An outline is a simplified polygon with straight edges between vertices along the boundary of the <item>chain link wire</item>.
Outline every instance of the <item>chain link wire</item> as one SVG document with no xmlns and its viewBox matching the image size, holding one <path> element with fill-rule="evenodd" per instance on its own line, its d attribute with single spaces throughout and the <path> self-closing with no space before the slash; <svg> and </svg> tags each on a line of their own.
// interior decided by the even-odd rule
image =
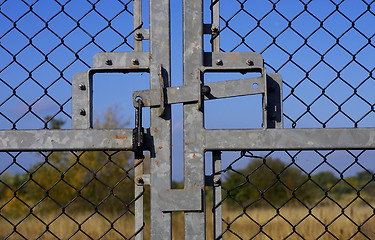
<svg viewBox="0 0 375 240">
<path fill-rule="evenodd" d="M 221 37 L 220 51 L 255 51 L 262 54 L 268 71 L 279 72 L 283 77 L 283 89 L 284 119 L 285 127 L 373 127 L 375 118 L 374 107 L 375 101 L 371 90 L 374 86 L 374 80 L 373 76 L 374 66 L 370 59 L 375 50 L 373 42 L 374 32 L 371 26 L 375 21 L 374 6 L 373 1 L 305 1 L 298 0 L 288 1 L 257 1 L 238 0 L 234 1 L 214 1 L 211 10 L 215 4 L 220 4 L 220 29 L 219 34 L 215 34 L 211 42 L 217 37 Z"/>
<path fill-rule="evenodd" d="M 134 171 L 136 166 L 129 161 L 131 153 L 123 152 L 46 152 L 34 153 L 45 160 L 27 169 L 21 163 L 25 153 L 2 153 L 2 161 L 12 162 L 0 174 L 0 191 L 1 195 L 0 206 L 0 239 L 74 239 L 78 238 L 101 239 L 131 239 L 144 228 L 134 231 L 135 210 L 133 205 L 145 192 L 144 188 L 140 195 L 134 197 Z M 8 172 L 14 168 L 22 168 L 22 173 L 11 176 Z"/>
<path fill-rule="evenodd" d="M 216 5 L 220 4 L 220 27 L 218 32 L 212 35 L 211 42 L 220 37 L 220 52 L 244 52 L 253 51 L 261 53 L 268 71 L 280 73 L 283 78 L 283 93 L 284 127 L 288 128 L 365 127 L 374 127 L 374 109 L 375 101 L 372 91 L 375 86 L 375 81 L 373 75 L 374 65 L 371 59 L 375 49 L 373 42 L 375 32 L 370 23 L 375 23 L 374 1 L 305 1 L 301 0 L 285 1 L 258 1 L 237 0 L 233 1 L 212 1 L 210 7 L 213 11 Z M 242 151 L 236 160 L 222 160 L 223 169 L 213 174 L 222 178 L 222 200 L 211 208 L 213 212 L 223 210 L 222 219 L 222 234 L 216 235 L 216 239 L 375 239 L 375 233 L 373 229 L 375 211 L 373 194 L 375 183 L 373 164 L 373 151 L 368 150 L 354 151 L 333 149 L 332 151 L 294 151 L 259 153 Z"/>
<path fill-rule="evenodd" d="M 373 1 L 268 1 L 233 0 L 220 2 L 220 30 L 216 37 L 220 37 L 222 51 L 256 51 L 262 53 L 267 69 L 279 73 L 283 76 L 284 125 L 289 128 L 304 127 L 374 127 L 374 110 L 375 100 L 372 90 L 375 86 L 373 58 L 375 47 L 373 43 L 375 18 Z M 0 1 L 0 129 L 47 128 L 53 120 L 71 121 L 71 78 L 76 72 L 85 71 L 91 66 L 92 56 L 98 52 L 121 51 L 133 51 L 133 31 L 132 20 L 132 1 L 91 1 L 87 0 L 71 1 Z M 317 161 L 313 168 L 309 169 L 297 160 L 304 157 L 304 151 L 286 151 L 272 158 L 274 151 L 258 157 L 250 152 L 244 152 L 220 172 L 223 176 L 223 201 L 213 208 L 232 206 L 232 216 L 223 216 L 223 233 L 219 238 L 250 239 L 277 239 L 271 229 L 275 227 L 272 222 L 278 222 L 277 229 L 285 228 L 288 232 L 280 238 L 311 239 L 374 239 L 375 234 L 372 228 L 375 210 L 373 206 L 374 199 L 368 193 L 374 190 L 374 172 L 362 161 L 371 158 L 371 151 L 332 151 L 310 151 Z M 124 220 L 134 219 L 134 202 L 141 196 L 134 196 L 134 167 L 124 160 L 126 153 L 54 152 L 33 153 L 45 160 L 29 169 L 19 162 L 32 158 L 29 152 L 2 152 L 2 160 L 10 163 L 0 171 L 0 195 L 6 197 L 0 199 L 0 213 L 1 239 L 28 239 L 27 230 L 32 229 L 33 238 L 71 239 L 78 238 L 100 239 L 113 238 L 132 239 L 138 232 L 123 230 Z M 347 163 L 343 169 L 330 162 L 330 155 L 343 154 Z M 318 226 L 316 233 L 308 235 L 299 229 L 303 226 L 311 224 L 310 219 Z M 245 218 L 248 226 L 255 225 L 255 231 L 242 233 L 237 226 Z M 98 236 L 94 236 L 89 228 L 90 222 L 103 223 Z M 327 174 L 328 181 L 324 182 L 317 177 L 323 165 L 334 175 Z M 245 169 L 235 165 L 247 159 L 254 164 Z M 121 172 L 119 179 L 108 179 L 108 173 Z M 270 175 L 270 182 L 260 181 L 257 176 L 265 176 L 259 173 Z M 87 160 L 90 154 L 101 160 L 94 164 Z M 15 168 L 23 172 L 10 177 L 8 172 Z M 59 191 L 65 191 L 66 200 L 55 197 Z M 354 167 L 361 174 L 354 178 L 350 175 Z M 62 231 L 56 226 L 63 223 L 68 224 Z M 231 177 L 235 179 L 239 184 L 229 184 Z M 100 188 L 98 196 L 89 193 Z M 335 225 L 351 226 L 342 230 Z M 292 209 L 303 209 L 302 214 Z M 50 213 L 49 208 L 60 210 Z M 120 188 L 129 189 L 125 194 Z M 293 182 L 289 175 L 297 177 Z M 333 214 L 323 215 L 327 211 Z M 123 210 L 117 211 L 118 205 Z M 247 197 L 246 192 L 253 194 Z M 121 159 L 126 162 L 117 163 Z"/>
<path fill-rule="evenodd" d="M 222 234 L 215 239 L 373 239 L 375 235 L 373 228 L 375 212 L 374 202 L 375 178 L 374 172 L 371 168 L 371 160 L 368 159 L 370 150 L 344 151 L 316 151 L 298 151 L 268 152 L 261 156 L 255 152 L 241 152 L 239 157 L 230 163 L 222 171 L 217 171 L 214 175 L 221 175 L 223 180 L 222 189 L 222 201 L 213 206 L 213 212 L 220 207 L 224 209 L 222 220 Z M 244 168 L 243 162 L 247 163 Z M 340 159 L 335 158 L 340 155 Z"/>
<path fill-rule="evenodd" d="M 132 24 L 125 24 L 133 21 L 131 0 L 110 2 L 81 0 L 77 1 L 18 1 L 1 1 L 0 6 L 0 52 L 1 56 L 0 69 L 0 86 L 2 93 L 0 100 L 0 123 L 2 129 L 48 128 L 48 123 L 55 118 L 70 121 L 71 117 L 71 79 L 76 72 L 85 71 L 91 66 L 92 58 L 97 52 L 124 51 L 132 51 L 134 41 L 132 36 L 133 30 Z"/>
<path fill-rule="evenodd" d="M 74 73 L 87 71 L 91 66 L 93 56 L 98 52 L 133 51 L 133 0 L 96 1 L 80 0 L 27 1 L 23 0 L 9 1 L 0 1 L 0 129 L 49 129 L 71 124 L 71 80 Z M 0 239 L 134 239 L 144 227 L 135 232 L 135 202 L 145 194 L 145 188 L 139 196 L 134 196 L 134 174 L 135 166 L 130 153 L 122 152 L 83 152 L 1 152 L 0 179 Z"/>
</svg>

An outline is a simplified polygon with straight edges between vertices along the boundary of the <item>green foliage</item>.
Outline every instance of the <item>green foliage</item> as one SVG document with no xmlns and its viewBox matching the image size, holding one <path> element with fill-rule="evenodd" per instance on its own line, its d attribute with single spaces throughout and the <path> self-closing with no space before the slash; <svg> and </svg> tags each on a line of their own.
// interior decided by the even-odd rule
<svg viewBox="0 0 375 240">
<path fill-rule="evenodd" d="M 56 119 L 51 116 L 46 116 L 44 119 L 48 125 L 49 122 L 50 126 L 49 129 L 61 129 L 61 128 L 66 122 L 65 120 L 57 119 Z"/>
<path fill-rule="evenodd" d="M 307 205 L 313 204 L 322 199 L 327 195 L 337 200 L 341 199 L 345 196 L 356 194 L 357 190 L 361 190 L 361 196 L 366 196 L 375 190 L 375 184 L 373 180 L 374 173 L 365 171 L 359 173 L 354 177 L 349 177 L 342 179 L 335 176 L 332 172 L 326 171 L 309 176 L 297 168 L 292 165 L 287 165 L 279 159 L 268 158 L 266 159 L 254 159 L 243 169 L 236 170 L 232 169 L 228 169 L 226 178 L 222 185 L 223 189 L 223 197 L 230 206 L 235 206 L 243 208 L 249 205 L 260 206 L 271 206 L 278 207 L 287 202 L 293 204 L 301 201 Z"/>
<path fill-rule="evenodd" d="M 44 159 L 33 166 L 29 169 L 29 173 L 12 175 L 8 173 L 2 175 L 0 180 L 7 184 L 10 188 L 0 183 L 0 207 L 3 203 L 8 202 L 0 211 L 7 213 L 17 213 L 24 216 L 31 206 L 36 212 L 48 212 L 61 208 L 68 213 L 72 212 L 94 210 L 94 208 L 101 212 L 122 212 L 129 208 L 133 208 L 134 192 L 134 175 L 132 155 L 130 152 L 90 151 L 88 152 L 41 152 L 40 154 Z M 101 128 L 121 128 L 125 127 L 127 123 L 121 123 L 117 109 L 108 108 L 103 120 L 97 120 L 95 125 Z M 51 129 L 61 129 L 65 121 L 53 119 L 47 115 L 46 119 L 49 123 Z M 21 211 L 24 208 L 26 212 Z"/>
<path fill-rule="evenodd" d="M 279 205 L 293 196 L 297 196 L 300 199 L 305 199 L 306 192 L 301 192 L 297 193 L 297 187 L 307 179 L 299 170 L 292 166 L 287 166 L 279 159 L 268 158 L 264 160 L 256 159 L 249 163 L 247 167 L 238 171 L 234 170 L 230 171 L 226 180 L 223 184 L 223 189 L 226 193 L 233 203 L 239 204 L 243 206 L 253 203 L 261 204 L 271 204 L 275 206 Z M 262 200 L 264 197 L 268 202 Z"/>
</svg>

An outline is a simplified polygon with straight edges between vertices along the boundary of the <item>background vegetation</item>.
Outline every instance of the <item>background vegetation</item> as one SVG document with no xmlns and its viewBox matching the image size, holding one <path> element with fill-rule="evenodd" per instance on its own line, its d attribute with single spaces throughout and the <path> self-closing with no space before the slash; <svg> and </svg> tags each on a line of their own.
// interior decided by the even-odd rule
<svg viewBox="0 0 375 240">
<path fill-rule="evenodd" d="M 34 238 L 43 235 L 43 239 L 67 238 L 73 235 L 78 239 L 87 238 L 87 234 L 95 238 L 113 239 L 130 238 L 134 233 L 134 162 L 132 153 L 103 151 L 87 152 L 41 152 L 37 154 L 44 159 L 22 173 L 3 173 L 0 177 L 0 238 L 5 238 L 11 233 L 10 239 L 18 239 L 23 237 Z M 276 239 L 283 238 L 293 232 L 292 225 L 296 225 L 295 230 L 307 239 L 314 234 L 324 234 L 326 224 L 331 232 L 345 239 L 356 233 L 360 225 L 369 237 L 374 235 L 370 226 L 374 221 L 372 217 L 375 187 L 374 173 L 366 170 L 359 172 L 354 176 L 344 178 L 337 173 L 326 171 L 310 174 L 294 165 L 275 158 L 254 158 L 244 169 L 228 168 L 222 172 L 223 222 L 224 239 L 236 239 L 234 232 L 245 239 L 257 233 L 260 225 L 264 224 L 265 231 Z M 109 108 L 103 120 L 96 120 L 96 128 L 123 128 L 129 123 L 120 123 L 117 110 Z M 183 213 L 173 213 L 173 228 L 174 240 L 183 234 Z M 145 187 L 144 197 L 145 215 L 145 236 L 149 234 L 149 213 L 150 203 L 149 188 Z M 212 213 L 207 210 L 207 235 L 210 240 L 213 232 Z M 212 209 L 212 187 L 206 187 L 206 209 Z M 50 128 L 59 129 L 65 122 L 60 120 L 50 120 Z M 173 188 L 183 188 L 183 182 L 173 182 Z M 259 239 L 269 239 L 264 233 L 259 232 Z"/>
</svg>

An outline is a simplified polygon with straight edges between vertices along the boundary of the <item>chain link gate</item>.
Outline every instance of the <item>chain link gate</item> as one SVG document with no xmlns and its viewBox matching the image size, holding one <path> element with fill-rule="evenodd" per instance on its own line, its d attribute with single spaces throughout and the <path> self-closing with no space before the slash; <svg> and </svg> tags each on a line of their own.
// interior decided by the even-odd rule
<svg viewBox="0 0 375 240">
<path fill-rule="evenodd" d="M 357 120 L 347 115 L 356 128 L 325 128 L 353 96 L 359 97 L 360 87 L 367 81 L 373 81 L 373 67 L 356 60 L 365 47 L 375 48 L 371 42 L 374 35 L 373 31 L 358 30 L 359 20 L 368 13 L 373 17 L 372 3 L 363 2 L 364 10 L 353 20 L 339 8 L 345 3 L 329 3 L 334 6 L 325 18 L 317 17 L 309 9 L 313 3 L 297 1 L 302 7 L 293 17 L 283 15 L 279 2 L 263 1 L 270 4 L 268 10 L 258 16 L 256 6 L 252 12 L 249 1 L 231 1 L 232 7 L 228 7 L 228 2 L 213 0 L 207 5 L 203 0 L 183 1 L 183 86 L 171 87 L 170 6 L 170 0 L 149 1 L 149 29 L 143 27 L 141 0 L 119 2 L 118 12 L 108 19 L 98 10 L 102 1 L 94 3 L 87 1 L 90 9 L 80 18 L 71 17 L 68 10 L 70 1 L 63 3 L 55 1 L 60 10 L 46 21 L 38 10 L 38 1 L 32 4 L 21 2 L 26 8 L 25 13 L 15 17 L 5 11 L 7 0 L 0 4 L 1 17 L 12 23 L 10 29 L 1 33 L 1 41 L 14 31 L 24 33 L 18 26 L 27 13 L 39 17 L 47 29 L 61 40 L 57 47 L 46 52 L 32 42 L 42 30 L 31 35 L 23 34 L 28 41 L 26 47 L 16 50 L 1 44 L 1 49 L 12 58 L 0 67 L 4 77 L 13 64 L 22 67 L 28 74 L 26 80 L 14 86 L 1 76 L 0 81 L 13 93 L 0 104 L 2 109 L 11 98 L 18 98 L 29 107 L 25 114 L 13 120 L 1 111 L 1 116 L 11 123 L 12 130 L 0 130 L 0 149 L 13 162 L 0 172 L 2 176 L 12 166 L 19 166 L 29 176 L 16 185 L 0 177 L 0 182 L 9 196 L 0 202 L 1 224 L 8 227 L 4 239 L 30 238 L 47 239 L 75 238 L 102 239 L 111 238 L 144 239 L 144 205 L 145 185 L 150 185 L 150 235 L 152 239 L 171 239 L 172 229 L 171 211 L 184 211 L 185 239 L 206 239 L 207 213 L 211 211 L 205 201 L 209 192 L 205 187 L 212 186 L 213 239 L 276 238 L 267 227 L 273 219 L 282 218 L 290 232 L 280 238 L 311 239 L 297 228 L 311 216 L 324 229 L 312 238 L 343 238 L 329 228 L 341 217 L 348 219 L 356 229 L 347 238 L 371 239 L 373 234 L 362 230 L 375 216 L 372 199 L 362 193 L 374 183 L 374 173 L 361 162 L 361 155 L 374 148 L 375 128 L 357 128 L 362 120 L 374 113 L 374 103 L 362 98 L 371 109 Z M 136 125 L 134 129 L 93 129 L 93 77 L 102 72 L 138 73 L 147 72 L 150 76 L 150 90 L 133 91 Z M 262 96 L 262 129 L 206 129 L 204 121 L 204 102 L 210 100 L 257 94 Z M 330 33 L 325 24 L 334 13 L 341 14 L 351 23 L 347 31 L 354 29 L 368 41 L 354 54 L 339 42 L 345 33 L 337 37 L 331 33 L 335 41 L 324 54 L 315 49 L 320 58 L 313 67 L 300 66 L 293 58 L 303 46 L 313 49 L 307 41 L 320 29 Z M 91 37 L 88 44 L 74 50 L 65 42 L 72 30 L 62 37 L 50 26 L 56 16 L 63 15 L 77 23 L 75 29 L 85 30 L 80 24 L 89 13 L 96 13 L 109 23 Z M 183 103 L 184 155 L 184 189 L 171 189 L 171 104 Z M 70 117 L 66 109 L 70 99 L 59 101 L 48 93 L 59 80 L 70 84 L 63 72 L 77 61 L 82 61 L 89 71 L 76 73 L 72 80 L 71 115 L 72 129 L 60 130 L 48 129 L 48 123 L 61 113 Z M 348 63 L 358 63 L 367 74 L 357 87 L 341 76 L 347 64 L 340 70 L 324 58 L 334 46 L 340 46 L 353 57 Z M 44 63 L 58 69 L 60 76 L 48 86 L 38 84 L 43 90 L 42 97 L 30 103 L 24 100 L 17 91 L 28 81 L 38 82 L 36 69 Z M 323 87 L 316 83 L 321 92 L 318 97 L 309 103 L 295 91 L 305 81 L 313 81 L 312 72 L 319 63 L 326 63 L 336 74 L 327 86 Z M 325 121 L 314 115 L 312 107 L 321 96 L 329 98 L 339 109 Z M 327 94 L 329 87 L 340 78 L 353 90 L 353 94 L 338 104 Z M 312 174 L 323 164 L 328 164 L 340 177 L 328 188 L 323 187 Z M 204 82 L 205 74 L 226 72 L 257 73 L 258 77 L 224 81 Z M 276 73 L 270 73 L 264 68 L 263 57 L 271 71 L 280 72 L 291 62 L 304 72 L 304 78 L 295 84 Z M 292 26 L 303 13 L 313 16 L 320 24 L 306 37 Z M 44 97 L 52 99 L 59 107 L 51 119 L 43 120 L 35 110 L 36 103 Z M 108 28 L 121 36 L 122 43 L 106 51 L 95 39 Z M 55 66 L 51 58 L 58 46 L 65 46 L 74 53 L 75 59 L 65 67 Z M 291 52 L 276 41 L 283 33 L 291 29 L 303 40 L 301 46 Z M 34 47 L 44 56 L 42 62 L 33 69 L 20 59 L 20 54 L 28 47 Z M 46 126 L 41 130 L 15 130 L 17 124 L 29 113 L 35 115 Z M 338 215 L 327 222 L 315 213 L 319 204 L 328 199 L 339 209 Z M 329 194 L 343 181 L 355 194 L 352 200 L 343 205 Z M 27 151 L 37 152 L 45 161 L 33 169 L 26 169 L 16 161 Z M 260 29 L 273 40 L 256 54 L 247 38 Z M 281 211 L 292 200 L 301 205 L 308 212 L 294 223 Z M 342 171 L 328 160 L 334 150 L 344 150 L 354 160 Z M 296 159 L 305 151 L 312 151 L 323 160 L 310 171 L 305 170 Z M 277 34 L 268 32 L 262 25 L 272 13 L 280 15 L 287 23 Z M 368 175 L 362 185 L 357 186 L 344 177 L 344 173 L 354 165 L 361 167 Z M 299 116 L 283 112 L 282 103 L 294 98 L 304 104 L 306 110 Z M 110 25 L 120 15 L 131 16 L 134 24 L 126 35 Z M 359 223 L 347 212 L 356 200 L 366 205 L 368 214 Z M 322 192 L 314 204 L 306 203 L 298 192 L 307 185 Z M 44 229 L 31 237 L 23 234 L 22 225 L 29 218 L 35 219 Z M 79 57 L 89 43 L 98 46 L 101 52 L 94 55 L 92 68 Z M 247 32 L 236 30 L 236 16 L 244 14 L 255 21 L 255 26 Z M 102 219 L 108 227 L 99 235 L 93 237 L 85 227 L 89 221 L 98 221 L 95 217 Z M 259 207 L 260 200 L 274 211 L 270 218 L 261 222 L 250 211 Z M 269 157 L 276 152 L 282 152 L 292 161 L 279 169 L 272 168 Z M 277 68 L 267 50 L 275 45 L 289 56 Z M 40 217 L 38 208 L 47 201 L 61 212 L 47 220 Z M 67 218 L 73 226 L 67 237 L 61 237 L 54 228 L 60 218 Z M 242 216 L 257 226 L 256 230 L 245 235 L 238 232 L 236 225 Z M 323 128 L 295 128 L 303 116 L 310 114 Z M 222 216 L 228 199 L 234 201 L 242 210 L 232 218 Z M 279 185 L 290 195 L 276 203 L 266 195 Z M 292 174 L 294 167 L 300 169 L 306 177 L 300 179 L 297 186 L 290 186 L 285 175 Z M 221 151 L 240 151 L 240 157 L 224 166 Z M 92 211 L 82 219 L 76 219 L 74 213 L 81 205 L 74 206 L 79 200 Z M 246 171 L 236 169 L 235 165 L 244 159 L 251 159 L 259 165 Z M 26 186 L 35 185 L 40 198 L 36 201 L 25 198 Z M 142 128 L 142 107 L 150 107 L 150 128 Z M 249 186 L 258 193 L 243 203 L 235 193 L 249 190 Z M 106 207 L 119 201 L 122 206 L 115 217 L 107 215 Z M 228 35 L 240 41 L 225 52 L 222 39 Z M 15 201 L 25 214 L 14 217 L 6 211 Z M 206 176 L 205 152 L 212 152 L 212 175 Z M 227 187 L 225 173 L 241 177 L 240 184 Z M 263 187 L 254 175 L 266 173 L 275 177 Z M 143 151 L 150 151 L 150 174 L 144 174 Z M 59 183 L 69 187 L 68 199 L 59 200 Z M 52 183 L 45 184 L 39 174 L 45 168 L 50 169 Z M 113 181 L 104 180 L 105 170 L 109 165 L 116 169 Z M 92 151 L 101 151 L 102 162 L 91 166 Z M 134 220 L 134 231 L 125 233 L 119 225 Z M 75 168 L 84 169 L 83 181 L 75 185 L 73 175 L 80 174 Z M 89 197 L 87 188 L 105 192 L 97 199 Z M 204 36 L 210 36 L 211 52 L 204 51 Z M 209 6 L 211 13 L 210 23 L 204 20 L 204 6 Z M 126 151 L 134 151 L 134 163 L 129 164 L 123 159 L 128 158 Z M 128 190 L 129 183 L 133 186 L 134 194 L 127 197 L 120 188 Z M 149 40 L 149 52 L 143 52 L 143 40 Z M 67 160 L 69 165 L 61 167 L 59 159 Z M 291 124 L 291 128 L 283 128 L 283 120 Z M 127 52 L 118 51 L 124 45 Z"/>
</svg>

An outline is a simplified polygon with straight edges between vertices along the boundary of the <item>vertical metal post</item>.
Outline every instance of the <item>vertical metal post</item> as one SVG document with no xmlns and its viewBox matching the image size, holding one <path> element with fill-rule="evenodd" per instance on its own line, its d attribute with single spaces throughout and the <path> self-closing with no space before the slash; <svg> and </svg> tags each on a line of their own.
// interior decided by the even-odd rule
<svg viewBox="0 0 375 240">
<path fill-rule="evenodd" d="M 135 202 L 135 233 L 140 232 L 135 236 L 135 240 L 144 240 L 144 204 L 143 193 L 144 189 L 142 177 L 143 175 L 143 162 L 144 158 L 142 159 L 135 159 L 135 192 L 135 198 L 137 199 Z M 133 0 L 133 25 L 135 30 L 134 35 L 134 52 L 143 52 L 142 45 L 141 31 L 140 27 L 142 24 L 142 0 Z M 137 114 L 135 121 L 139 121 Z"/>
<path fill-rule="evenodd" d="M 142 42 L 141 31 L 140 27 L 142 24 L 142 0 L 133 0 L 133 21 L 134 29 L 138 29 L 134 31 L 134 51 L 137 52 L 142 52 Z"/>
<path fill-rule="evenodd" d="M 203 76 L 200 69 L 203 65 L 203 0 L 183 0 L 183 39 L 184 43 L 183 56 L 183 60 L 184 64 L 183 69 L 184 85 L 196 85 L 201 84 Z M 184 115 L 183 119 L 184 123 L 184 170 L 185 188 L 195 188 L 204 189 L 205 178 L 204 169 L 204 161 L 203 138 L 204 116 L 202 111 L 200 111 L 198 103 L 185 103 L 183 106 Z M 197 239 L 201 240 L 206 239 L 205 232 L 206 222 L 204 208 L 205 197 L 203 196 L 203 212 L 185 212 L 185 238 L 190 240 Z"/>
<path fill-rule="evenodd" d="M 220 24 L 220 13 L 219 0 L 212 0 L 211 5 L 211 13 L 212 29 L 211 27 L 212 33 L 212 52 L 219 52 L 220 50 L 220 42 L 219 38 Z"/>
<path fill-rule="evenodd" d="M 151 166 L 151 239 L 161 239 L 166 240 L 171 239 L 172 232 L 171 223 L 171 212 L 163 213 L 160 208 L 162 203 L 159 194 L 166 190 L 171 188 L 171 110 L 170 106 L 166 105 L 163 115 L 161 117 L 159 107 L 151 107 L 150 112 L 150 130 L 153 137 L 154 149 L 150 151 Z M 159 89 L 163 86 L 170 86 L 170 23 L 170 4 L 169 0 L 150 0 L 150 89 Z"/>
<path fill-rule="evenodd" d="M 222 207 L 221 203 L 222 199 L 221 190 L 221 173 L 220 175 L 221 167 L 221 152 L 219 151 L 214 151 L 212 152 L 213 175 L 213 182 L 214 180 L 213 189 L 213 217 L 214 225 L 213 223 L 214 231 L 214 239 L 218 239 L 219 235 L 220 237 L 222 233 Z"/>
<path fill-rule="evenodd" d="M 143 197 L 143 193 L 144 189 L 142 177 L 143 175 L 143 160 L 145 159 L 135 159 L 135 190 L 135 200 L 136 198 L 135 205 L 135 233 L 140 232 L 135 236 L 135 240 L 143 240 L 144 234 L 144 224 L 143 226 L 144 220 L 144 215 L 143 210 L 144 206 Z"/>
</svg>

